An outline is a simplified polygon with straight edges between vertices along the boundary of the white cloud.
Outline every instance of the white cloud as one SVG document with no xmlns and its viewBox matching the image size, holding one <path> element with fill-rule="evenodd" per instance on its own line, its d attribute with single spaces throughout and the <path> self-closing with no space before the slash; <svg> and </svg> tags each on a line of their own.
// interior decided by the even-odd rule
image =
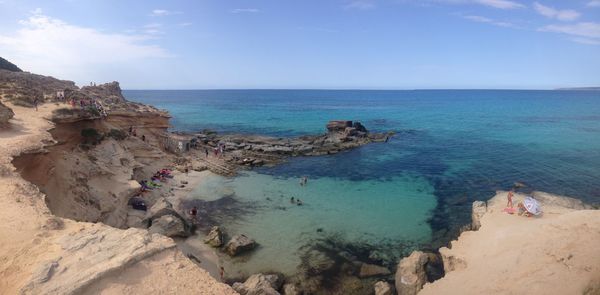
<svg viewBox="0 0 600 295">
<path fill-rule="evenodd" d="M 600 0 L 591 0 L 593 1 L 589 1 L 587 4 L 588 7 L 600 7 Z"/>
<path fill-rule="evenodd" d="M 348 3 L 343 7 L 346 9 L 353 9 L 366 10 L 375 8 L 375 4 L 373 1 L 363 0 L 356 0 Z"/>
<path fill-rule="evenodd" d="M 552 7 L 546 6 L 541 4 L 535 1 L 533 4 L 534 9 L 540 14 L 549 18 L 555 18 L 562 21 L 572 21 L 577 19 L 581 15 L 577 11 L 568 9 L 566 10 L 559 10 Z"/>
<path fill-rule="evenodd" d="M 260 12 L 260 10 L 255 8 L 239 8 L 231 10 L 231 13 L 256 13 Z"/>
<path fill-rule="evenodd" d="M 165 16 L 177 14 L 181 14 L 183 12 L 175 11 L 171 11 L 163 9 L 155 9 L 151 12 L 150 16 Z"/>
<path fill-rule="evenodd" d="M 182 23 L 179 23 L 178 26 L 183 27 L 185 27 L 193 25 L 193 23 L 191 22 L 186 22 Z"/>
<path fill-rule="evenodd" d="M 475 3 L 477 3 L 488 6 L 501 9 L 511 9 L 522 8 L 526 7 L 524 5 L 517 2 L 506 0 L 474 0 Z"/>
<path fill-rule="evenodd" d="M 539 29 L 542 31 L 560 33 L 566 34 L 574 36 L 595 39 L 597 38 L 600 39 L 600 23 L 588 22 L 582 22 L 577 24 L 567 25 L 548 25 Z"/>
<path fill-rule="evenodd" d="M 171 56 L 166 50 L 157 45 L 147 44 L 152 38 L 146 35 L 134 35 L 103 32 L 92 28 L 83 27 L 69 24 L 63 21 L 40 14 L 35 14 L 26 19 L 19 22 L 21 28 L 9 35 L 0 35 L 0 50 L 6 58 L 10 59 L 23 68 L 33 72 L 52 75 L 72 79 L 81 79 L 86 76 L 90 77 L 90 71 L 97 67 L 108 68 L 113 72 L 127 64 L 134 64 L 142 60 L 165 58 Z"/>
<path fill-rule="evenodd" d="M 463 18 L 476 22 L 492 24 L 493 25 L 504 27 L 516 28 L 517 27 L 513 24 L 508 22 L 497 21 L 486 17 L 474 15 L 466 15 L 468 16 L 463 16 Z"/>
</svg>

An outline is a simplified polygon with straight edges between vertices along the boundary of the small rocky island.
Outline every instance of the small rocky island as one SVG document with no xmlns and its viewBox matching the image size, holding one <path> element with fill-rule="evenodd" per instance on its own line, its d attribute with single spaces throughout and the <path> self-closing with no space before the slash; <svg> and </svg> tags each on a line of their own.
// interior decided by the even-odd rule
<svg viewBox="0 0 600 295">
<path fill-rule="evenodd" d="M 363 124 L 357 121 L 341 120 L 334 120 L 327 123 L 326 127 L 327 133 L 319 135 L 310 135 L 288 138 L 241 134 L 230 134 L 220 135 L 215 132 L 207 130 L 201 133 L 194 134 L 191 141 L 196 149 L 197 158 L 205 158 L 204 153 L 220 153 L 221 162 L 219 166 L 208 163 L 211 171 L 224 175 L 234 174 L 237 169 L 266 165 L 270 166 L 282 163 L 287 157 L 304 156 L 317 156 L 334 154 L 374 142 L 386 142 L 393 136 L 394 132 L 377 133 L 369 132 Z"/>
</svg>

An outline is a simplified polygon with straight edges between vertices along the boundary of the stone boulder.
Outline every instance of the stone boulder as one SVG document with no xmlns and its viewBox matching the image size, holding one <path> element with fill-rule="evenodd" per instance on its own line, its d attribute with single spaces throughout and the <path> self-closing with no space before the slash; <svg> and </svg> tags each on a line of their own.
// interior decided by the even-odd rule
<svg viewBox="0 0 600 295">
<path fill-rule="evenodd" d="M 313 249 L 308 252 L 304 258 L 308 262 L 303 265 L 304 271 L 308 273 L 315 274 L 321 274 L 330 270 L 335 266 L 336 262 L 325 253 L 321 251 L 315 250 Z"/>
<path fill-rule="evenodd" d="M 478 230 L 481 226 L 481 219 L 486 212 L 487 210 L 487 206 L 486 202 L 480 201 L 474 201 L 472 205 L 472 220 L 471 229 L 474 230 Z"/>
<path fill-rule="evenodd" d="M 243 234 L 241 234 L 233 237 L 225 246 L 225 251 L 231 256 L 235 256 L 241 253 L 254 249 L 256 246 L 256 242 L 252 239 Z"/>
<path fill-rule="evenodd" d="M 393 295 L 393 292 L 392 287 L 388 282 L 382 281 L 378 281 L 378 282 L 374 284 L 374 289 L 375 295 Z"/>
<path fill-rule="evenodd" d="M 189 231 L 186 230 L 186 227 L 180 218 L 172 215 L 164 215 L 159 218 L 152 221 L 152 224 L 149 229 L 149 233 L 156 233 L 164 235 L 170 237 L 180 236 L 181 237 L 186 237 L 190 235 Z"/>
<path fill-rule="evenodd" d="M 281 286 L 283 282 L 282 277 L 276 274 L 254 274 L 247 279 L 243 284 L 238 282 L 234 283 L 232 287 L 236 291 L 242 295 L 277 295 L 281 294 L 277 291 Z"/>
<path fill-rule="evenodd" d="M 368 132 L 364 125 L 363 125 L 359 122 L 354 122 L 352 127 L 359 132 L 368 133 Z"/>
<path fill-rule="evenodd" d="M 288 283 L 284 285 L 282 289 L 283 295 L 301 295 L 303 294 L 299 287 L 297 285 L 290 283 Z"/>
<path fill-rule="evenodd" d="M 360 269 L 358 277 L 362 278 L 377 276 L 386 276 L 391 274 L 391 272 L 386 268 L 382 266 L 372 264 L 362 263 Z"/>
<path fill-rule="evenodd" d="M 9 108 L 0 102 L 0 125 L 2 125 L 8 123 L 9 120 L 14 117 L 14 112 Z"/>
<path fill-rule="evenodd" d="M 409 256 L 404 258 L 399 262 L 395 276 L 395 283 L 398 294 L 407 295 L 416 295 L 427 281 L 426 267 L 429 257 L 426 253 L 419 251 L 413 251 Z"/>
<path fill-rule="evenodd" d="M 146 212 L 146 216 L 142 223 L 150 225 L 150 228 L 154 227 L 153 232 L 164 234 L 168 236 L 182 236 L 186 237 L 191 235 L 192 229 L 187 220 L 174 210 L 172 204 L 162 197 Z M 168 216 L 170 218 L 161 218 L 164 216 Z M 183 232 L 180 228 L 183 227 Z"/>
<path fill-rule="evenodd" d="M 223 245 L 223 236 L 222 232 L 218 226 L 213 226 L 208 234 L 204 239 L 204 243 L 208 244 L 213 247 L 219 247 Z"/>
<path fill-rule="evenodd" d="M 347 127 L 352 127 L 352 121 L 336 120 L 332 120 L 331 122 L 330 120 L 326 126 L 326 127 L 329 132 L 344 132 Z"/>
</svg>

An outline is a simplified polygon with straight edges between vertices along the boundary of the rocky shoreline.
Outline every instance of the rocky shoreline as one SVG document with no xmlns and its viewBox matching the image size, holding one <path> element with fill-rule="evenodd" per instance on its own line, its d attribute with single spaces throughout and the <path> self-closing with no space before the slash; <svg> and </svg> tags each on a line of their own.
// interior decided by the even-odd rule
<svg viewBox="0 0 600 295">
<path fill-rule="evenodd" d="M 533 291 L 554 290 L 592 294 L 600 289 L 600 252 L 594 247 L 600 243 L 600 212 L 574 199 L 540 193 L 533 193 L 546 209 L 542 218 L 530 219 L 501 212 L 506 193 L 501 191 L 489 201 L 473 203 L 471 231 L 464 231 L 451 247 L 429 252 L 416 251 L 398 263 L 395 270 L 377 257 L 345 249 L 342 241 L 325 241 L 307 248 L 298 277 L 286 278 L 276 273 L 255 274 L 232 282 L 232 287 L 218 282 L 203 269 L 202 256 L 197 264 L 184 256 L 170 237 L 189 237 L 196 227 L 185 208 L 176 203 L 177 190 L 191 185 L 182 177 L 190 170 L 211 171 L 228 177 L 240 169 L 279 164 L 289 157 L 333 154 L 374 142 L 386 142 L 394 133 L 371 133 L 358 121 L 329 121 L 324 135 L 281 138 L 251 135 L 218 134 L 208 131 L 196 134 L 181 135 L 189 144 L 189 153 L 171 153 L 163 144 L 171 135 L 167 133 L 169 114 L 151 107 L 125 100 L 116 82 L 78 89 L 72 82 L 22 72 L 0 71 L 0 116 L 3 135 L 0 139 L 0 205 L 3 224 L 0 228 L 0 275 L 0 289 L 12 293 L 35 294 L 94 294 L 106 289 L 116 293 L 145 293 L 168 292 L 195 294 L 366 294 L 465 294 L 465 285 L 475 293 L 521 293 L 527 290 L 521 287 L 532 282 L 510 274 L 514 267 L 542 273 L 549 278 L 534 276 L 532 280 L 544 281 Z M 209 227 L 205 243 L 232 256 L 243 255 L 261 243 L 243 235 L 228 237 L 219 227 Z M 173 168 L 173 179 L 166 179 L 158 188 L 140 195 L 139 180 L 151 178 L 155 171 L 166 167 Z M 537 251 L 527 252 L 533 259 L 514 259 L 515 247 L 530 247 Z M 134 209 L 127 204 L 131 197 L 141 197 L 147 207 L 146 212 Z M 568 286 L 559 285 L 553 275 L 569 277 L 574 283 Z M 493 276 L 495 285 L 475 280 L 481 273 Z M 507 287 L 502 284 L 503 280 L 519 281 L 520 285 Z M 550 232 L 530 240 L 526 238 L 540 231 Z M 496 270 L 486 269 L 487 260 L 492 260 Z M 135 126 L 138 135 L 125 131 Z M 68 101 L 81 103 L 81 107 L 69 105 Z M 487 250 L 494 254 L 492 258 L 485 256 Z M 140 275 L 140 269 L 148 269 L 146 274 Z"/>
</svg>

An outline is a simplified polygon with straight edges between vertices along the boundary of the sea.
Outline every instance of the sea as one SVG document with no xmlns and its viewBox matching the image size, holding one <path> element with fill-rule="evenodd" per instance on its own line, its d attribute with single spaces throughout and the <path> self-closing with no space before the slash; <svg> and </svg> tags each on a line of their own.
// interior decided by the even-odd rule
<svg viewBox="0 0 600 295">
<path fill-rule="evenodd" d="M 233 178 L 213 176 L 194 190 L 190 198 L 213 204 L 204 214 L 224 228 L 228 235 L 243 233 L 255 239 L 260 245 L 252 254 L 224 262 L 240 276 L 272 270 L 292 275 L 306 263 L 311 250 L 317 249 L 351 256 L 357 259 L 393 267 L 399 258 L 416 249 L 433 249 L 446 244 L 458 235 L 462 227 L 470 222 L 471 203 L 475 200 L 486 200 L 494 196 L 497 190 L 509 190 L 518 182 L 527 186 L 521 189 L 525 193 L 535 190 L 574 197 L 592 204 L 600 204 L 600 91 L 524 90 L 219 90 L 124 90 L 127 99 L 152 105 L 170 111 L 172 130 L 195 133 L 207 129 L 223 133 L 258 134 L 285 137 L 325 133 L 328 120 L 358 120 L 371 132 L 395 131 L 395 135 L 386 143 L 375 143 L 333 155 L 291 158 L 281 165 L 245 171 Z M 289 202 L 291 197 L 302 200 L 302 207 Z M 302 187 L 299 183 L 302 176 L 308 176 L 308 184 Z"/>
</svg>

